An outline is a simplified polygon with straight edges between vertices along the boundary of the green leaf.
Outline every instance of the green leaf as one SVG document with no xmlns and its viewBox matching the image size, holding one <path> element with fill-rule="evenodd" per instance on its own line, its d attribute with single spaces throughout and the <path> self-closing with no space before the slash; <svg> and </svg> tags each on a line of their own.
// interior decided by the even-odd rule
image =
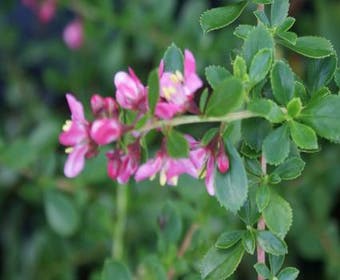
<svg viewBox="0 0 340 280">
<path fill-rule="evenodd" d="M 167 138 L 166 145 L 167 151 L 170 157 L 177 158 L 185 158 L 188 156 L 189 152 L 189 145 L 185 137 L 179 132 L 173 129 L 171 129 L 167 135 L 166 140 Z"/>
<path fill-rule="evenodd" d="M 308 88 L 312 95 L 323 87 L 328 85 L 328 84 L 332 79 L 336 70 L 337 63 L 337 59 L 335 55 L 333 55 L 326 58 L 320 59 L 311 59 L 309 62 L 307 68 L 306 66 L 307 72 L 307 79 L 306 83 Z"/>
<path fill-rule="evenodd" d="M 241 80 L 248 80 L 247 67 L 245 60 L 240 56 L 238 55 L 233 62 L 233 72 L 235 77 L 240 79 Z"/>
<path fill-rule="evenodd" d="M 205 74 L 208 82 L 213 89 L 215 89 L 222 81 L 231 76 L 231 74 L 228 70 L 221 66 L 212 65 L 205 68 Z"/>
<path fill-rule="evenodd" d="M 237 79 L 232 77 L 226 79 L 218 85 L 209 99 L 206 110 L 206 116 L 214 116 L 216 117 L 223 116 L 232 111 L 240 107 L 243 102 L 245 97 L 242 83 Z M 223 104 L 223 106 L 220 105 Z"/>
<path fill-rule="evenodd" d="M 245 163 L 246 170 L 256 176 L 261 177 L 263 175 L 263 171 L 262 171 L 260 162 L 257 160 L 251 159 L 247 159 L 246 158 Z"/>
<path fill-rule="evenodd" d="M 251 63 L 249 71 L 249 77 L 252 84 L 253 85 L 255 85 L 266 77 L 271 67 L 272 63 L 272 50 L 270 49 L 262 49 L 255 55 Z"/>
<path fill-rule="evenodd" d="M 257 236 L 257 241 L 258 243 L 264 251 L 273 255 L 283 255 L 288 253 L 286 243 L 282 240 L 269 231 L 258 231 Z"/>
<path fill-rule="evenodd" d="M 270 201 L 270 189 L 267 185 L 263 185 L 258 187 L 256 193 L 256 201 L 257 207 L 260 213 L 264 212 L 263 211 L 268 205 Z"/>
<path fill-rule="evenodd" d="M 245 169 L 242 160 L 237 151 L 228 140 L 226 146 L 228 153 L 229 157 L 230 167 L 227 173 L 223 174 L 217 171 L 217 167 L 215 173 L 215 187 L 216 197 L 220 204 L 231 211 L 234 212 L 238 211 L 244 203 L 247 198 L 248 188 L 248 182 Z"/>
<path fill-rule="evenodd" d="M 300 98 L 296 97 L 292 99 L 291 99 L 288 104 L 287 107 L 287 111 L 289 116 L 294 119 L 295 118 L 299 115 L 302 109 L 302 103 Z"/>
<path fill-rule="evenodd" d="M 245 40 L 248 36 L 254 29 L 254 26 L 250 25 L 242 25 L 242 24 L 238 26 L 235 29 L 233 34 L 237 37 Z"/>
<path fill-rule="evenodd" d="M 254 254 L 256 244 L 255 237 L 255 236 L 252 230 L 248 230 L 246 231 L 245 231 L 242 237 L 242 244 L 244 248 L 246 251 L 247 252 L 252 255 Z"/>
<path fill-rule="evenodd" d="M 257 187 L 250 185 L 249 186 L 249 193 L 248 197 L 246 201 L 243 205 L 238 213 L 238 215 L 243 222 L 247 225 L 252 226 L 257 222 L 260 216 L 260 214 L 257 210 L 256 202 L 255 199 Z"/>
<path fill-rule="evenodd" d="M 168 72 L 172 72 L 174 73 L 177 71 L 179 71 L 183 73 L 183 61 L 184 59 L 182 51 L 173 43 L 172 43 L 170 47 L 168 47 L 165 53 L 163 58 L 164 64 L 164 71 Z"/>
<path fill-rule="evenodd" d="M 291 180 L 296 178 L 300 176 L 305 166 L 305 163 L 301 158 L 297 157 L 290 157 L 283 163 L 274 170 L 272 174 L 274 174 L 278 176 L 283 180 Z"/>
<path fill-rule="evenodd" d="M 296 40 L 296 44 L 294 45 L 285 41 L 280 41 L 281 44 L 286 47 L 294 51 L 307 57 L 316 58 L 322 58 L 327 57 L 335 53 L 333 47 L 330 42 L 326 39 L 321 37 L 309 36 L 302 36 L 304 37 L 300 37 Z"/>
<path fill-rule="evenodd" d="M 138 268 L 138 279 L 145 280 L 167 280 L 167 273 L 159 257 L 155 255 L 149 255 L 151 256 L 143 257 L 143 261 L 141 267 L 141 269 Z"/>
<path fill-rule="evenodd" d="M 182 230 L 182 220 L 179 213 L 178 209 L 176 208 L 174 204 L 169 201 L 167 201 L 164 206 L 161 210 L 159 217 L 158 217 L 160 229 L 160 235 L 166 244 L 172 243 L 176 244 L 179 240 L 181 236 Z"/>
<path fill-rule="evenodd" d="M 205 88 L 201 94 L 200 97 L 199 102 L 199 106 L 200 112 L 204 114 L 208 99 L 209 95 L 209 92 L 207 88 Z"/>
<path fill-rule="evenodd" d="M 215 127 L 210 129 L 203 135 L 203 136 L 201 140 L 201 145 L 203 146 L 207 146 L 211 141 L 219 132 L 219 128 Z"/>
<path fill-rule="evenodd" d="M 281 268 L 283 264 L 285 256 L 284 255 L 278 256 L 273 255 L 269 254 L 269 260 L 271 272 L 274 275 L 276 275 Z"/>
<path fill-rule="evenodd" d="M 237 243 L 241 238 L 244 231 L 238 230 L 236 231 L 231 231 L 222 233 L 218 238 L 215 244 L 215 247 L 221 249 L 227 249 L 231 247 Z"/>
<path fill-rule="evenodd" d="M 269 99 L 254 99 L 249 102 L 248 106 L 248 110 L 265 118 L 271 122 L 274 123 L 280 123 L 284 121 L 285 120 L 285 116 L 281 109 L 280 108 L 276 103 Z"/>
<path fill-rule="evenodd" d="M 285 124 L 281 126 L 272 131 L 265 139 L 263 143 L 263 149 L 262 149 L 265 157 L 268 163 L 271 164 L 277 165 L 283 162 L 287 157 L 289 153 L 290 144 L 289 135 L 289 131 L 288 126 Z"/>
<path fill-rule="evenodd" d="M 213 246 L 207 253 L 204 257 L 201 264 L 201 275 L 202 279 L 209 279 L 213 280 L 218 279 L 225 279 L 234 273 L 243 257 L 244 251 L 243 245 L 239 243 L 239 244 L 228 249 L 224 250 L 217 249 Z"/>
<path fill-rule="evenodd" d="M 296 33 L 292 32 L 283 31 L 280 31 L 276 32 L 276 35 L 281 39 L 284 41 L 285 41 L 290 44 L 295 45 L 298 37 Z"/>
<path fill-rule="evenodd" d="M 54 231 L 59 234 L 66 237 L 70 236 L 75 233 L 79 225 L 79 221 L 80 221 L 78 209 L 75 207 L 75 203 L 67 196 L 63 193 L 52 190 L 50 190 L 45 193 L 44 201 L 46 218 L 49 224 Z"/>
<path fill-rule="evenodd" d="M 257 263 L 254 265 L 255 271 L 256 269 L 257 274 L 261 275 L 265 279 L 267 279 L 271 277 L 271 273 L 267 266 L 263 263 Z"/>
<path fill-rule="evenodd" d="M 295 85 L 294 96 L 297 97 L 306 102 L 307 100 L 307 95 L 305 87 L 303 84 L 297 81 L 295 81 Z"/>
<path fill-rule="evenodd" d="M 288 31 L 294 24 L 296 20 L 294 20 L 296 19 L 292 17 L 288 17 L 277 27 L 277 31 L 282 32 Z"/>
<path fill-rule="evenodd" d="M 340 87 L 340 68 L 338 68 L 337 70 L 336 68 L 335 77 L 334 79 L 337 86 Z"/>
<path fill-rule="evenodd" d="M 243 48 L 243 52 L 247 65 L 250 65 L 253 58 L 258 51 L 265 48 L 272 49 L 274 48 L 274 43 L 273 36 L 263 24 L 259 24 L 261 25 L 256 26 L 248 35 L 244 43 Z"/>
<path fill-rule="evenodd" d="M 249 119 L 244 119 L 242 122 L 242 127 L 241 129 L 242 135 L 247 144 L 253 149 L 258 152 L 261 150 L 262 144 L 264 139 L 271 130 L 271 125 L 267 120 L 256 118 L 253 118 Z"/>
<path fill-rule="evenodd" d="M 277 26 L 283 23 L 287 17 L 288 16 L 289 4 L 289 0 L 274 0 L 272 1 L 271 10 L 271 22 L 272 26 Z"/>
<path fill-rule="evenodd" d="M 200 23 L 202 28 L 204 32 L 208 32 L 214 30 L 222 28 L 230 24 L 236 20 L 240 15 L 249 2 L 247 1 L 241 1 L 241 2 L 233 4 L 228 5 L 224 7 L 214 8 L 206 11 L 201 15 L 200 19 Z"/>
<path fill-rule="evenodd" d="M 282 61 L 277 61 L 274 65 L 272 70 L 271 73 L 271 81 L 273 92 L 273 94 L 275 98 L 280 104 L 285 105 L 294 97 L 295 81 L 293 72 L 288 64 Z"/>
<path fill-rule="evenodd" d="M 252 0 L 253 3 L 258 4 L 271 4 L 272 2 L 272 0 Z"/>
<path fill-rule="evenodd" d="M 158 69 L 154 69 L 149 75 L 148 80 L 148 99 L 149 109 L 151 113 L 152 114 L 153 114 L 157 103 L 159 98 L 159 86 Z"/>
<path fill-rule="evenodd" d="M 258 21 L 267 26 L 271 25 L 270 24 L 269 20 L 264 10 L 256 10 L 254 13 L 255 17 L 259 20 Z"/>
<path fill-rule="evenodd" d="M 298 270 L 295 268 L 291 267 L 287 267 L 280 272 L 278 276 L 278 280 L 293 280 L 297 279 L 297 278 L 299 274 L 299 270 Z"/>
<path fill-rule="evenodd" d="M 317 137 L 315 131 L 310 127 L 306 125 L 299 123 L 295 121 L 290 121 L 289 124 L 290 132 L 293 140 L 299 148 L 304 149 L 311 150 L 316 149 L 318 148 Z"/>
<path fill-rule="evenodd" d="M 292 210 L 288 202 L 272 190 L 271 194 L 271 198 L 269 203 L 262 213 L 267 226 L 270 230 L 272 232 L 281 238 L 284 238 L 288 231 L 292 223 Z"/>
<path fill-rule="evenodd" d="M 106 260 L 104 266 L 102 273 L 101 280 L 110 280 L 114 279 L 117 280 L 128 280 L 132 279 L 132 277 L 127 267 L 123 264 L 117 261 L 110 260 Z"/>
</svg>

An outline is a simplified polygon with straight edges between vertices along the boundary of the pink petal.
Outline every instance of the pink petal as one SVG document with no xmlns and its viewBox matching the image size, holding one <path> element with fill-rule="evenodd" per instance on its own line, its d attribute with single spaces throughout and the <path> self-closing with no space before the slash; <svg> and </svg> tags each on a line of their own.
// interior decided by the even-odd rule
<svg viewBox="0 0 340 280">
<path fill-rule="evenodd" d="M 88 146 L 86 145 L 78 145 L 80 146 L 75 146 L 72 151 L 69 155 L 66 161 L 64 168 L 64 175 L 71 178 L 76 176 L 81 172 L 84 167 L 85 161 L 85 154 L 86 154 L 88 150 Z"/>
<path fill-rule="evenodd" d="M 189 50 L 185 50 L 184 55 L 184 74 L 185 78 L 186 78 L 192 74 L 195 74 L 196 72 L 196 64 L 195 59 L 193 55 Z"/>
<path fill-rule="evenodd" d="M 110 118 L 111 119 L 105 118 L 102 119 L 94 121 L 91 127 L 91 131 L 90 133 L 92 138 L 97 144 L 101 145 L 105 145 L 111 142 L 116 140 L 120 137 L 122 133 L 122 129 L 121 125 L 118 121 L 118 120 Z"/>
<path fill-rule="evenodd" d="M 161 59 L 160 64 L 158 70 L 158 74 L 160 79 L 161 78 L 163 74 L 164 70 L 164 61 L 162 60 Z"/>
<path fill-rule="evenodd" d="M 83 36 L 83 26 L 81 21 L 79 20 L 75 20 L 71 22 L 65 27 L 63 34 L 63 39 L 66 45 L 71 49 L 76 50 L 74 49 L 79 49 L 83 44 L 84 39 Z"/>
<path fill-rule="evenodd" d="M 145 179 L 147 178 L 151 178 L 156 175 L 157 172 L 159 172 L 162 166 L 162 164 L 163 160 L 161 156 L 156 156 L 156 158 L 148 160 L 147 162 L 139 167 L 135 175 L 135 179 L 136 181 L 140 181 Z"/>
<path fill-rule="evenodd" d="M 71 113 L 72 120 L 76 120 L 80 122 L 86 122 L 84 115 L 83 107 L 81 103 L 71 94 L 66 94 L 66 98 L 70 109 Z"/>
<path fill-rule="evenodd" d="M 187 76 L 185 80 L 185 84 L 187 88 L 191 95 L 197 90 L 202 87 L 203 83 L 202 81 L 197 74 L 190 74 L 192 75 Z"/>
<path fill-rule="evenodd" d="M 69 146 L 74 146 L 84 141 L 88 138 L 88 134 L 87 130 L 85 126 L 76 122 L 77 121 L 72 121 L 71 127 L 66 131 L 62 132 L 59 136 L 59 141 L 62 145 Z"/>
<path fill-rule="evenodd" d="M 205 180 L 207 192 L 211 195 L 215 195 L 215 190 L 214 175 L 215 167 L 214 158 L 210 156 L 207 162 L 206 173 L 206 180 Z"/>
<path fill-rule="evenodd" d="M 111 179 L 116 180 L 119 174 L 119 171 L 121 166 L 120 151 L 111 151 L 106 154 L 106 155 L 108 159 L 107 169 L 108 175 Z"/>
<path fill-rule="evenodd" d="M 193 177 L 197 178 L 198 174 L 197 170 L 193 164 L 189 159 L 180 159 L 176 160 L 172 159 L 169 159 L 166 168 L 165 172 L 166 172 L 167 181 L 170 181 L 173 177 L 177 177 L 185 173 L 190 175 Z"/>
<path fill-rule="evenodd" d="M 194 165 L 198 170 L 202 169 L 204 164 L 205 164 L 206 160 L 210 155 L 210 152 L 205 148 L 200 148 L 190 151 L 189 155 L 190 159 Z"/>
<path fill-rule="evenodd" d="M 169 119 L 173 118 L 176 114 L 183 111 L 183 108 L 180 106 L 175 104 L 164 102 L 160 102 L 156 104 L 155 114 L 156 116 L 162 119 Z"/>
</svg>

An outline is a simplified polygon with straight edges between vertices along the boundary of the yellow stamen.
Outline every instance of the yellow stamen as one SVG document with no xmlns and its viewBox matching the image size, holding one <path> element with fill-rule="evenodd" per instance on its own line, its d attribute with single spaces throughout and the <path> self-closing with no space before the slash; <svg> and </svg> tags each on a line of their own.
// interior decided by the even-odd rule
<svg viewBox="0 0 340 280">
<path fill-rule="evenodd" d="M 63 124 L 62 130 L 66 132 L 67 131 L 71 128 L 72 122 L 71 120 L 67 120 L 64 125 Z"/>
<path fill-rule="evenodd" d="M 166 100 L 170 100 L 172 95 L 176 92 L 176 89 L 173 87 L 163 87 L 163 90 L 164 96 Z"/>
<path fill-rule="evenodd" d="M 183 76 L 181 72 L 177 70 L 175 73 L 170 76 L 171 81 L 175 83 L 180 83 L 184 81 L 184 80 Z"/>
<path fill-rule="evenodd" d="M 160 173 L 160 185 L 163 186 L 165 185 L 167 180 L 165 179 L 167 179 L 166 176 L 164 169 L 162 169 Z"/>
<path fill-rule="evenodd" d="M 176 177 L 171 178 L 171 183 L 175 186 L 177 186 L 178 182 L 178 176 L 174 176 Z"/>
<path fill-rule="evenodd" d="M 68 154 L 72 153 L 73 149 L 73 147 L 69 147 L 65 149 L 65 153 Z"/>
<path fill-rule="evenodd" d="M 205 167 L 203 167 L 202 170 L 199 171 L 199 177 L 198 175 L 199 179 L 202 179 L 206 177 L 206 175 L 207 171 Z"/>
</svg>

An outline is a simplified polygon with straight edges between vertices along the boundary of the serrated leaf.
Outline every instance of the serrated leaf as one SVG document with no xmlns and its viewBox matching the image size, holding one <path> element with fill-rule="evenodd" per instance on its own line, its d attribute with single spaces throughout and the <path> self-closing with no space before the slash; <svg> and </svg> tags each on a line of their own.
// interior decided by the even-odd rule
<svg viewBox="0 0 340 280">
<path fill-rule="evenodd" d="M 290 157 L 283 163 L 274 170 L 272 174 L 274 174 L 278 176 L 283 180 L 291 180 L 297 178 L 302 172 L 304 168 L 305 164 L 305 163 L 301 158 L 297 157 Z"/>
<path fill-rule="evenodd" d="M 206 110 L 206 116 L 214 116 L 216 117 L 223 116 L 232 111 L 240 107 L 244 100 L 245 96 L 242 83 L 237 79 L 232 77 L 226 79 L 218 85 L 209 99 Z M 223 106 L 220 105 L 223 104 Z"/>
<path fill-rule="evenodd" d="M 245 40 L 252 31 L 253 31 L 254 27 L 255 26 L 249 25 L 242 25 L 242 24 L 238 26 L 235 29 L 233 34 L 239 38 Z"/>
<path fill-rule="evenodd" d="M 264 139 L 268 134 L 271 130 L 271 125 L 267 120 L 256 118 L 252 118 L 250 119 L 246 119 L 242 121 L 242 125 L 241 129 L 242 135 L 248 146 L 249 146 L 253 149 L 258 152 L 261 150 L 262 144 Z"/>
<path fill-rule="evenodd" d="M 280 44 L 294 51 L 307 57 L 314 58 L 322 58 L 327 57 L 335 53 L 333 47 L 330 42 L 326 39 L 321 37 L 309 36 L 302 36 L 304 37 L 299 37 L 296 41 L 295 45 L 289 43 L 285 41 L 280 41 Z"/>
<path fill-rule="evenodd" d="M 285 116 L 281 109 L 280 108 L 276 103 L 269 99 L 254 99 L 249 102 L 248 106 L 248 110 L 265 118 L 271 122 L 274 123 L 280 123 L 284 121 L 285 120 Z"/>
<path fill-rule="evenodd" d="M 264 251 L 273 255 L 283 255 L 288 253 L 286 243 L 278 237 L 273 234 L 272 232 L 268 231 L 258 231 L 257 234 L 257 241 L 259 245 Z"/>
<path fill-rule="evenodd" d="M 167 151 L 170 157 L 177 158 L 185 158 L 188 156 L 189 152 L 189 145 L 185 137 L 180 133 L 173 129 L 171 129 L 167 135 L 166 139 L 166 145 Z"/>
<path fill-rule="evenodd" d="M 202 28 L 204 32 L 207 32 L 225 27 L 235 21 L 240 15 L 249 2 L 247 1 L 241 1 L 241 2 L 228 5 L 224 7 L 214 8 L 206 11 L 201 15 L 200 19 L 200 23 Z"/>
<path fill-rule="evenodd" d="M 291 136 L 296 145 L 300 148 L 310 150 L 317 149 L 318 147 L 317 137 L 316 134 L 312 128 L 306 125 L 299 123 L 295 121 L 291 121 L 290 120 L 289 125 Z"/>
<path fill-rule="evenodd" d="M 246 61 L 247 65 L 250 65 L 253 58 L 256 53 L 260 50 L 265 48 L 272 49 L 274 48 L 274 42 L 273 37 L 271 34 L 263 24 L 260 24 L 254 28 L 248 35 L 244 43 L 243 48 L 243 54 Z"/>
<path fill-rule="evenodd" d="M 285 20 L 288 14 L 289 6 L 289 0 L 274 0 L 272 1 L 271 10 L 271 22 L 272 26 L 277 26 L 283 23 Z"/>
<path fill-rule="evenodd" d="M 257 187 L 258 186 L 253 186 L 249 185 L 249 194 L 247 199 L 238 213 L 238 215 L 243 222 L 247 225 L 252 226 L 257 222 L 260 216 L 260 214 L 257 210 L 257 208 L 255 198 Z"/>
<path fill-rule="evenodd" d="M 294 97 L 295 81 L 293 72 L 288 64 L 282 61 L 277 61 L 274 65 L 271 72 L 271 85 L 272 83 L 273 94 L 277 102 L 283 105 L 285 105 Z"/>
<path fill-rule="evenodd" d="M 288 202 L 281 197 L 276 192 L 272 191 L 270 201 L 268 205 L 262 213 L 267 226 L 270 230 L 272 232 L 281 238 L 284 238 L 288 231 L 292 223 L 292 210 Z"/>
<path fill-rule="evenodd" d="M 231 247 L 237 243 L 241 238 L 244 231 L 238 230 L 236 231 L 231 231 L 222 233 L 218 238 L 215 244 L 215 247 L 221 249 L 227 249 Z"/>
<path fill-rule="evenodd" d="M 227 173 L 222 174 L 215 169 L 215 189 L 216 197 L 220 204 L 230 211 L 235 212 L 239 210 L 244 203 L 247 198 L 248 188 L 248 182 L 246 172 L 244 167 L 243 162 L 237 151 L 229 141 L 227 141 L 226 148 L 228 152 L 229 157 L 230 167 Z"/>
<path fill-rule="evenodd" d="M 231 74 L 228 70 L 221 66 L 213 65 L 212 65 L 205 68 L 205 74 L 208 82 L 213 89 L 215 89 L 222 81 L 231 76 Z"/>
<path fill-rule="evenodd" d="M 277 165 L 283 162 L 287 157 L 289 153 L 290 144 L 289 135 L 289 131 L 288 126 L 285 124 L 281 126 L 272 131 L 265 139 L 263 143 L 263 147 L 262 149 L 265 157 L 268 163 L 271 164 Z"/>
<path fill-rule="evenodd" d="M 255 237 L 255 236 L 253 232 L 254 231 L 248 230 L 246 231 L 245 231 L 242 237 L 242 244 L 244 248 L 246 251 L 247 252 L 252 255 L 254 254 L 256 244 Z"/>
<path fill-rule="evenodd" d="M 55 232 L 61 235 L 66 237 L 70 236 L 75 233 L 79 225 L 80 218 L 79 213 L 76 207 L 74 202 L 68 197 L 64 194 L 53 190 L 48 190 L 45 194 L 44 198 L 45 212 L 48 223 Z"/>
<path fill-rule="evenodd" d="M 293 280 L 297 279 L 297 278 L 299 274 L 299 270 L 298 270 L 295 268 L 291 267 L 287 267 L 280 272 L 278 276 L 277 275 L 278 280 Z"/>
<path fill-rule="evenodd" d="M 183 74 L 183 64 L 184 59 L 182 51 L 173 43 L 167 48 L 163 58 L 164 64 L 164 71 L 169 72 L 173 72 L 179 71 Z"/>
<path fill-rule="evenodd" d="M 281 268 L 283 264 L 285 257 L 284 255 L 278 256 L 273 255 L 269 254 L 269 261 L 271 272 L 274 275 L 276 275 Z"/>
<path fill-rule="evenodd" d="M 263 185 L 258 187 L 256 193 L 256 201 L 257 207 L 260 213 L 264 212 L 263 211 L 268 205 L 270 201 L 270 189 L 267 185 Z"/>
<path fill-rule="evenodd" d="M 289 30 L 294 24 L 296 20 L 294 20 L 296 19 L 292 17 L 288 17 L 277 27 L 277 31 L 284 32 Z"/>
<path fill-rule="evenodd" d="M 271 25 L 270 24 L 269 20 L 264 10 L 256 10 L 254 13 L 255 16 L 258 20 L 260 22 L 267 26 Z"/>
<path fill-rule="evenodd" d="M 238 55 L 233 62 L 233 73 L 235 77 L 240 79 L 241 80 L 247 80 L 248 78 L 247 70 L 247 66 L 245 61 L 243 57 Z"/>
<path fill-rule="evenodd" d="M 256 263 L 254 266 L 255 269 L 258 275 L 260 275 L 266 279 L 270 278 L 271 277 L 271 273 L 267 266 L 263 263 Z"/>
<path fill-rule="evenodd" d="M 157 103 L 159 98 L 159 86 L 158 69 L 154 69 L 149 75 L 148 80 L 148 101 L 150 113 L 153 114 Z"/>
<path fill-rule="evenodd" d="M 253 85 L 257 84 L 258 83 L 266 77 L 271 67 L 272 63 L 272 50 L 270 49 L 263 49 L 256 53 L 256 54 L 252 60 L 249 71 L 249 77 L 252 84 Z"/>
<path fill-rule="evenodd" d="M 308 97 L 307 94 L 305 87 L 303 84 L 297 81 L 295 81 L 295 86 L 294 95 L 295 97 L 299 97 L 302 101 L 306 102 Z"/>
<path fill-rule="evenodd" d="M 276 35 L 281 39 L 284 41 L 285 41 L 293 45 L 295 45 L 298 37 L 296 33 L 292 32 L 284 31 L 280 31 L 276 32 Z"/>
<path fill-rule="evenodd" d="M 127 267 L 123 264 L 117 261 L 111 260 L 106 260 L 104 266 L 101 277 L 101 280 L 113 280 L 111 279 L 120 280 L 128 280 L 132 279 L 132 277 Z"/>
<path fill-rule="evenodd" d="M 245 166 L 248 172 L 249 172 L 256 176 L 261 177 L 263 175 L 263 171 L 262 171 L 260 162 L 258 160 L 250 159 L 246 159 L 245 162 Z"/>
<path fill-rule="evenodd" d="M 204 257 L 201 264 L 201 275 L 202 279 L 208 279 L 212 280 L 219 279 L 225 279 L 234 273 L 243 257 L 244 251 L 242 244 L 237 245 L 225 250 L 218 249 L 213 246 L 207 253 Z"/>
</svg>

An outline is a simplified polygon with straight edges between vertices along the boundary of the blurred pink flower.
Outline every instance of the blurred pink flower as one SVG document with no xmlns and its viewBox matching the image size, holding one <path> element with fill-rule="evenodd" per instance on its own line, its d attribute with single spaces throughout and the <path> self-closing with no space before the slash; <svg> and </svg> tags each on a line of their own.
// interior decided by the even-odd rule
<svg viewBox="0 0 340 280">
<path fill-rule="evenodd" d="M 76 100 L 72 94 L 67 94 L 66 97 L 71 113 L 71 120 L 66 121 L 65 125 L 63 127 L 63 132 L 59 135 L 59 140 L 62 145 L 68 146 L 65 152 L 69 154 L 64 167 L 64 172 L 67 177 L 75 177 L 81 172 L 84 167 L 85 161 L 85 157 L 91 157 L 95 155 L 97 151 L 97 147 L 90 138 L 89 133 L 90 129 L 90 125 L 85 118 L 82 105 L 78 100 Z"/>
<path fill-rule="evenodd" d="M 94 121 L 91 126 L 90 134 L 92 139 L 99 145 L 105 145 L 110 143 L 119 139 L 122 133 L 122 126 L 118 119 L 116 118 L 102 118 Z"/>
<path fill-rule="evenodd" d="M 185 50 L 184 57 L 184 76 L 179 70 L 174 73 L 168 72 L 164 72 L 164 63 L 162 61 L 159 67 L 160 85 L 160 100 L 156 106 L 155 115 L 163 119 L 169 119 L 175 116 L 176 114 L 188 111 L 197 113 L 197 109 L 193 100 L 195 91 L 202 86 L 202 82 L 196 72 L 196 65 L 194 56 L 189 50 Z"/>
<path fill-rule="evenodd" d="M 81 21 L 82 20 L 76 19 L 69 23 L 65 28 L 63 32 L 63 39 L 66 45 L 71 49 L 75 50 L 80 48 L 83 44 L 84 39 L 83 30 L 83 25 Z"/>
<path fill-rule="evenodd" d="M 22 0 L 21 3 L 29 8 L 37 14 L 39 21 L 43 23 L 47 23 L 51 21 L 54 17 L 56 12 L 57 0 L 45 0 L 41 1 L 33 0 Z"/>
<path fill-rule="evenodd" d="M 111 118 L 118 118 L 119 110 L 118 104 L 116 102 L 113 98 L 109 97 L 102 97 L 98 94 L 94 94 L 91 99 L 91 108 L 93 113 L 96 118 L 102 118 L 106 117 Z"/>
</svg>

